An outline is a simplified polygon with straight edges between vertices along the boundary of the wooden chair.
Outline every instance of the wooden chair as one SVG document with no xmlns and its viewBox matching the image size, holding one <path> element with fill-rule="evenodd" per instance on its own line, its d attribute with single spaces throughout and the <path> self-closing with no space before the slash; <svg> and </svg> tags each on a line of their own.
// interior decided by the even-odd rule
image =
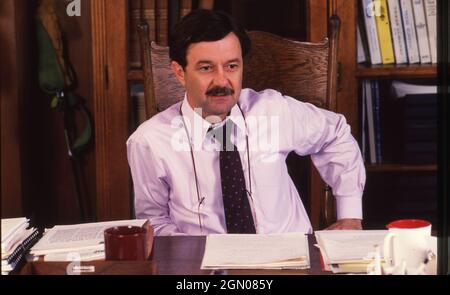
<svg viewBox="0 0 450 295">
<path fill-rule="evenodd" d="M 284 94 L 332 111 L 336 111 L 337 75 L 337 47 L 340 22 L 338 16 L 334 15 L 330 18 L 329 37 L 319 43 L 300 42 L 286 39 L 266 32 L 252 31 L 248 33 L 252 43 L 252 49 L 250 54 L 244 62 L 243 88 L 251 88 L 257 90 L 261 90 L 269 88 L 277 90 Z M 148 40 L 148 26 L 143 24 L 139 26 L 144 72 L 144 89 L 147 117 L 152 116 L 184 98 L 185 90 L 177 80 L 170 67 L 169 48 L 160 46 Z M 314 229 L 321 229 L 335 221 L 335 206 L 330 190 L 325 184 L 310 160 L 308 159 L 307 179 L 309 190 L 305 199 L 305 191 L 300 191 Z M 304 161 L 294 158 L 288 161 L 288 166 L 305 166 Z M 296 175 L 290 170 L 290 174 L 297 186 Z"/>
</svg>

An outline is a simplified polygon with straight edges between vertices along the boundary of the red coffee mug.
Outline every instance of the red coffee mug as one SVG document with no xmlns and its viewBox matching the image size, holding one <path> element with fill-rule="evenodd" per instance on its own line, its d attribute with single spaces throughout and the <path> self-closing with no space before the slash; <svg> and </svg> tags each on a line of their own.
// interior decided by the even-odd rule
<svg viewBox="0 0 450 295">
<path fill-rule="evenodd" d="M 417 219 L 402 219 L 404 220 L 399 220 L 393 221 L 386 225 L 388 229 L 392 228 L 407 229 L 420 228 L 429 226 L 431 223 L 425 220 Z"/>
<path fill-rule="evenodd" d="M 151 247 L 148 242 L 148 234 L 153 234 L 148 232 L 147 228 L 135 226 L 117 226 L 115 227 L 109 228 L 104 231 L 105 253 L 105 260 L 147 260 L 149 253 L 149 247 Z"/>
</svg>

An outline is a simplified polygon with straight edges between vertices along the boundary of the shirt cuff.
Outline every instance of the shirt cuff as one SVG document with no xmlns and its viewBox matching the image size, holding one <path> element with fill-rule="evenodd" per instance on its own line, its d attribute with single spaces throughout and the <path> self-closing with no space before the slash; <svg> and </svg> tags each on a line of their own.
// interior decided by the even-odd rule
<svg viewBox="0 0 450 295">
<path fill-rule="evenodd" d="M 336 196 L 336 200 L 337 218 L 338 220 L 346 218 L 362 219 L 363 218 L 362 209 L 362 199 L 360 195 L 355 196 L 337 197 Z"/>
</svg>

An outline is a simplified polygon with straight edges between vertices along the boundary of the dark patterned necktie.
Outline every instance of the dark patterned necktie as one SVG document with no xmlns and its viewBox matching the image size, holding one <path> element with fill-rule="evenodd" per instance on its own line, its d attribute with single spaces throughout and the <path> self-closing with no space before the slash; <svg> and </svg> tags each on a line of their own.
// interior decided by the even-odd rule
<svg viewBox="0 0 450 295">
<path fill-rule="evenodd" d="M 233 124 L 229 119 L 223 126 L 212 131 L 216 137 L 222 144 L 222 149 L 220 152 L 220 163 L 221 183 L 225 217 L 227 229 L 227 233 L 256 233 L 254 222 L 246 190 L 244 174 L 240 157 L 237 148 L 230 141 Z"/>
</svg>

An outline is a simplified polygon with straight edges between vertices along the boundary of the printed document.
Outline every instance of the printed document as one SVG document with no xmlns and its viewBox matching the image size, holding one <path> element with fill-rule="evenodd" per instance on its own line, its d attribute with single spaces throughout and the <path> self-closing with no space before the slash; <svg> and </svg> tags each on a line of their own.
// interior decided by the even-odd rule
<svg viewBox="0 0 450 295">
<path fill-rule="evenodd" d="M 300 269 L 309 268 L 310 264 L 309 254 L 308 237 L 303 233 L 286 233 L 282 234 L 217 234 L 207 236 L 204 255 L 201 267 L 203 269 Z"/>
<path fill-rule="evenodd" d="M 39 242 L 31 249 L 30 253 L 34 255 L 43 255 L 52 253 L 67 252 L 73 250 L 104 250 L 104 230 L 111 227 L 127 225 L 134 226 L 143 226 L 147 220 L 145 218 L 140 220 L 125 220 L 104 222 L 90 223 L 71 225 L 62 225 L 56 226 L 46 231 L 46 232 Z"/>
<path fill-rule="evenodd" d="M 388 230 L 340 230 L 332 231 L 326 230 L 324 231 L 315 231 L 316 238 L 323 255 L 326 264 L 341 263 L 347 263 L 368 262 L 367 257 L 369 253 L 374 251 L 374 246 L 379 245 L 381 250 Z M 383 258 L 383 254 L 381 252 L 381 258 Z"/>
</svg>

